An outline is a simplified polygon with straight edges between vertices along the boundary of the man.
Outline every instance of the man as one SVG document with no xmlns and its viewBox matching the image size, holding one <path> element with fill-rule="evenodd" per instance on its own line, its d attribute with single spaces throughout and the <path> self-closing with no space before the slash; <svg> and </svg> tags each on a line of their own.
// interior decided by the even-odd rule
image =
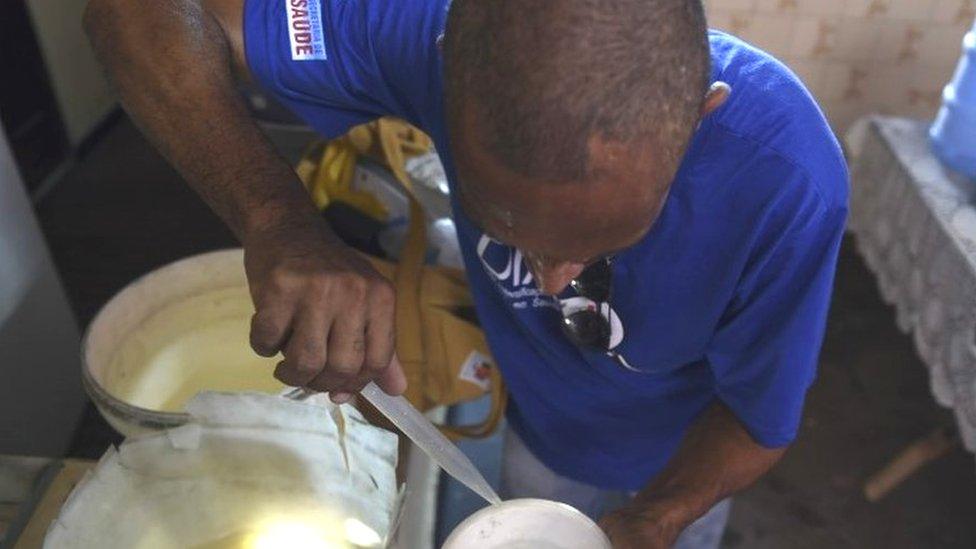
<svg viewBox="0 0 976 549">
<path fill-rule="evenodd" d="M 235 91 L 233 76 L 252 78 L 328 137 L 383 114 L 403 117 L 433 136 L 451 181 L 455 221 L 480 319 L 511 394 L 503 483 L 508 496 L 536 496 L 567 501 L 599 519 L 616 547 L 716 546 L 728 511 L 727 497 L 752 483 L 777 462 L 797 432 L 805 391 L 813 380 L 846 211 L 846 170 L 838 147 L 813 100 L 793 75 L 771 57 L 725 34 L 708 32 L 700 0 L 435 0 L 92 0 L 85 18 L 88 30 L 132 117 L 241 240 L 255 308 L 251 343 L 260 354 L 284 353 L 275 375 L 287 384 L 330 391 L 335 402 L 344 402 L 371 378 L 391 394 L 404 390 L 404 378 L 393 356 L 393 290 L 368 264 L 339 242 L 316 212 L 292 171 L 261 135 Z"/>
</svg>

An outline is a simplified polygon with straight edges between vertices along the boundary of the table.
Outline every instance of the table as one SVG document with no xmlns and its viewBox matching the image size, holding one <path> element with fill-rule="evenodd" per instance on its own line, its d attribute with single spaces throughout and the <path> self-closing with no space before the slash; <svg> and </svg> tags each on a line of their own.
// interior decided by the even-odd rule
<svg viewBox="0 0 976 549">
<path fill-rule="evenodd" d="M 854 234 L 858 250 L 876 276 L 883 298 L 896 307 L 898 327 L 912 336 L 920 356 L 928 367 L 932 394 L 938 403 L 953 410 L 962 444 L 970 451 L 976 451 L 976 205 L 976 183 L 948 170 L 929 151 L 926 122 L 875 116 L 857 122 L 846 137 L 852 178 L 849 230 Z"/>
<path fill-rule="evenodd" d="M 0 495 L 8 512 L 0 524 L 3 528 L 0 537 L 0 546 L 16 549 L 34 549 L 42 546 L 48 527 L 58 514 L 61 507 L 71 491 L 95 465 L 94 461 L 66 459 L 62 460 L 13 456 L 0 456 Z"/>
</svg>

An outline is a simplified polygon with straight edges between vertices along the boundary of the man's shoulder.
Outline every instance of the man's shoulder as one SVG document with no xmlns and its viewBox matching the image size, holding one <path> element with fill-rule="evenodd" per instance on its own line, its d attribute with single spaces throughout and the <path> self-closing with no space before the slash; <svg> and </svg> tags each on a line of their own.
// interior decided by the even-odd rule
<svg viewBox="0 0 976 549">
<path fill-rule="evenodd" d="M 726 138 L 736 140 L 741 148 L 753 153 L 744 156 L 741 149 L 738 159 L 761 159 L 764 166 L 793 171 L 795 184 L 804 188 L 780 189 L 795 192 L 815 192 L 828 210 L 847 208 L 848 174 L 841 147 L 816 101 L 797 76 L 785 65 L 771 55 L 728 34 L 712 31 L 709 36 L 712 49 L 713 79 L 727 82 L 733 89 L 726 104 L 710 116 L 708 123 L 710 130 L 724 134 Z M 758 185 L 763 178 L 754 179 Z M 774 186 L 777 181 L 767 181 Z"/>
<path fill-rule="evenodd" d="M 403 0 L 393 3 L 370 0 L 245 0 L 244 41 L 248 66 L 261 86 L 327 136 L 343 134 L 350 125 L 381 116 L 396 116 L 422 127 L 430 125 L 440 111 L 440 60 L 437 42 L 446 21 L 448 0 Z"/>
</svg>

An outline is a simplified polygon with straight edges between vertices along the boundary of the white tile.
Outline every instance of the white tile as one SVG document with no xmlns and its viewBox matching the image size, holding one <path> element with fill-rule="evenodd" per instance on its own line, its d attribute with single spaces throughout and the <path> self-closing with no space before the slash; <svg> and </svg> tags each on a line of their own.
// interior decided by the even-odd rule
<svg viewBox="0 0 976 549">
<path fill-rule="evenodd" d="M 954 22 L 959 11 L 960 5 L 964 0 L 937 0 L 934 4 L 931 16 L 931 20 L 941 23 L 949 23 Z"/>
<path fill-rule="evenodd" d="M 743 33 L 744 38 L 758 47 L 778 57 L 785 56 L 789 53 L 794 23 L 793 18 L 784 16 L 757 15 L 752 20 L 748 28 Z"/>
<path fill-rule="evenodd" d="M 850 17 L 866 17 L 869 11 L 869 9 L 876 0 L 848 0 L 848 1 L 845 7 L 844 15 Z"/>
<path fill-rule="evenodd" d="M 745 40 L 749 33 L 754 26 L 755 18 L 753 14 L 741 12 L 731 12 L 728 17 L 726 31 Z"/>
<path fill-rule="evenodd" d="M 798 11 L 803 14 L 810 15 L 841 15 L 845 12 L 847 0 L 797 0 L 798 6 Z"/>
<path fill-rule="evenodd" d="M 810 59 L 792 59 L 785 61 L 790 68 L 800 79 L 808 89 L 812 90 L 819 89 L 822 83 L 825 65 L 825 61 Z"/>
<path fill-rule="evenodd" d="M 816 100 L 821 109 L 825 111 L 828 109 L 829 99 L 826 93 L 826 88 L 822 78 L 821 81 L 815 86 L 807 86 L 807 88 Z"/>
<path fill-rule="evenodd" d="M 911 87 L 912 68 L 900 66 L 889 65 L 875 69 L 865 80 L 862 87 L 864 94 L 862 101 L 867 105 L 880 108 L 884 108 L 889 112 L 897 112 L 904 107 L 907 101 L 906 91 Z"/>
<path fill-rule="evenodd" d="M 933 27 L 923 30 L 921 37 L 916 44 L 919 63 L 925 66 L 936 68 L 954 67 L 962 54 L 962 40 L 965 33 L 954 26 L 942 26 L 940 27 Z"/>
<path fill-rule="evenodd" d="M 873 112 L 928 118 L 938 107 L 941 89 L 950 78 L 960 55 L 960 41 L 976 14 L 976 0 L 707 0 L 710 24 L 735 33 L 784 60 L 817 98 L 835 127 L 843 129 L 860 116 Z"/>
<path fill-rule="evenodd" d="M 823 19 L 811 17 L 798 17 L 794 26 L 789 53 L 791 56 L 804 58 L 813 56 L 815 48 L 821 40 L 821 25 L 823 25 Z"/>
<path fill-rule="evenodd" d="M 756 0 L 707 0 L 706 5 L 706 9 L 710 10 L 713 9 L 738 10 L 752 10 L 755 6 Z"/>
<path fill-rule="evenodd" d="M 757 0 L 755 7 L 756 11 L 769 13 L 784 14 L 794 13 L 798 11 L 800 5 L 805 1 L 803 0 Z"/>
<path fill-rule="evenodd" d="M 918 89 L 924 89 L 928 88 L 936 91 L 936 93 L 941 94 L 943 89 L 953 78 L 955 71 L 955 66 L 948 68 L 917 67 L 913 69 L 911 85 Z"/>
<path fill-rule="evenodd" d="M 904 112 L 899 112 L 899 115 L 920 120 L 927 121 L 933 120 L 938 112 L 940 107 L 933 107 L 927 104 L 918 103 L 912 106 L 907 107 Z"/>
<path fill-rule="evenodd" d="M 948 23 L 965 25 L 970 24 L 970 18 L 976 14 L 976 0 L 935 0 L 932 8 L 931 17 L 932 20 L 940 23 Z"/>
<path fill-rule="evenodd" d="M 889 22 L 871 19 L 861 19 L 845 18 L 836 32 L 836 45 L 829 57 L 837 59 L 856 61 L 866 61 L 876 57 L 882 30 Z"/>
<path fill-rule="evenodd" d="M 919 102 L 938 107 L 942 105 L 942 91 L 952 78 L 954 70 L 925 69 L 915 69 L 907 88 L 918 95 Z"/>
<path fill-rule="evenodd" d="M 902 53 L 907 36 L 908 30 L 908 23 L 901 21 L 890 21 L 881 28 L 878 42 L 875 49 L 874 58 L 880 62 L 894 63 Z"/>
<path fill-rule="evenodd" d="M 906 89 L 906 109 L 916 117 L 928 117 L 936 112 L 942 103 L 942 93 L 945 86 L 952 78 L 952 71 L 939 70 L 926 68 L 915 71 Z"/>
<path fill-rule="evenodd" d="M 935 114 L 941 106 L 942 100 L 942 89 L 951 76 L 942 71 L 925 68 L 926 69 L 916 69 L 906 85 L 903 102 L 899 107 L 899 111 L 910 117 L 925 119 L 933 118 Z"/>
<path fill-rule="evenodd" d="M 821 109 L 822 111 L 827 112 L 828 106 L 821 98 L 819 90 L 817 88 L 809 87 L 808 85 L 807 89 L 814 99 L 816 103 Z"/>
<path fill-rule="evenodd" d="M 852 67 L 848 63 L 836 62 L 830 62 L 825 64 L 822 73 L 820 85 L 817 88 L 819 97 L 824 101 L 831 102 L 840 100 L 844 95 L 849 85 Z"/>
<path fill-rule="evenodd" d="M 708 15 L 708 24 L 710 28 L 726 31 L 730 31 L 730 26 L 732 14 L 731 12 L 724 10 L 713 10 Z"/>
<path fill-rule="evenodd" d="M 830 110 L 827 113 L 828 119 L 832 128 L 837 135 L 844 135 L 851 126 L 860 118 L 875 111 L 868 105 L 855 102 L 842 102 L 831 106 Z"/>
<path fill-rule="evenodd" d="M 929 19 L 932 15 L 936 0 L 891 0 L 888 16 L 897 19 L 905 19 L 919 21 L 924 21 Z"/>
</svg>

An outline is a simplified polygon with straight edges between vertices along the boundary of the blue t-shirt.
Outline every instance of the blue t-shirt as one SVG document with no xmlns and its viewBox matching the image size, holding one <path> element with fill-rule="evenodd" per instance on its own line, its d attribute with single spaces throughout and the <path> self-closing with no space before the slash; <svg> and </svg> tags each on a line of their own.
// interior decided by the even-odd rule
<svg viewBox="0 0 976 549">
<path fill-rule="evenodd" d="M 468 278 L 491 349 L 510 391 L 509 423 L 540 459 L 558 474 L 603 488 L 638 490 L 663 468 L 691 423 L 716 398 L 732 409 L 757 442 L 768 447 L 785 447 L 796 436 L 806 391 L 814 378 L 847 209 L 847 172 L 840 149 L 815 101 L 791 72 L 772 57 L 727 34 L 711 32 L 713 78 L 732 85 L 730 100 L 703 121 L 691 143 L 659 219 L 643 241 L 614 257 L 612 306 L 619 321 L 616 350 L 637 372 L 626 369 L 610 356 L 577 348 L 564 336 L 553 300 L 539 294 L 518 251 L 485 237 L 455 203 L 454 214 Z M 441 53 L 436 43 L 444 31 L 448 0 L 247 0 L 244 25 L 247 62 L 261 85 L 325 136 L 338 136 L 350 126 L 384 115 L 398 116 L 425 130 L 434 140 L 452 182 L 454 172 L 444 119 Z"/>
</svg>

